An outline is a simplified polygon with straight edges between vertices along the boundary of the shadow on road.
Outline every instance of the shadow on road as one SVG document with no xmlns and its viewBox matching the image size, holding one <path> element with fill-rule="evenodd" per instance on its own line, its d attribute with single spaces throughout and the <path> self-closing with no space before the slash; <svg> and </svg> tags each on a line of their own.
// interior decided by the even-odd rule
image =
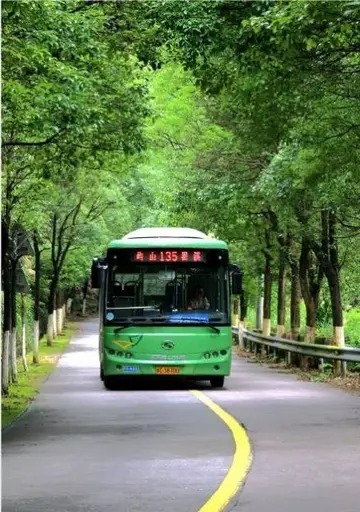
<svg viewBox="0 0 360 512">
<path fill-rule="evenodd" d="M 209 381 L 205 380 L 201 381 L 177 377 L 164 376 L 160 377 L 146 376 L 137 376 L 135 377 L 127 376 L 125 377 L 118 377 L 113 390 L 109 390 L 109 392 L 124 391 L 169 391 L 174 390 L 207 389 L 211 388 Z"/>
</svg>

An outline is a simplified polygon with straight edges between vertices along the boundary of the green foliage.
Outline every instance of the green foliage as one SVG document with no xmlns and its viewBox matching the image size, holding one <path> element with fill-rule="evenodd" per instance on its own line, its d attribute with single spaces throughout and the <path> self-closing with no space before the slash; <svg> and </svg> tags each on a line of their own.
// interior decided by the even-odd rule
<svg viewBox="0 0 360 512">
<path fill-rule="evenodd" d="M 357 240 L 352 235 L 359 233 L 359 176 L 357 163 L 359 159 L 359 97 L 358 48 L 359 34 L 355 27 L 360 8 L 353 2 L 253 2 L 164 2 L 147 2 L 148 9 L 143 19 L 152 20 L 168 49 L 161 54 L 163 66 L 151 81 L 156 100 L 153 109 L 156 120 L 149 131 L 151 149 L 145 154 L 149 157 L 142 170 L 149 181 L 146 195 L 153 207 L 151 216 L 144 216 L 144 223 L 188 224 L 231 241 L 232 257 L 244 266 L 246 286 L 251 298 L 258 293 L 258 276 L 262 273 L 264 250 L 270 251 L 274 276 L 276 280 L 279 236 L 291 235 L 293 256 L 298 257 L 302 237 L 307 237 L 315 244 L 321 242 L 320 211 L 329 208 L 336 216 L 336 243 L 342 268 L 340 275 L 345 301 L 353 300 L 359 284 Z M 325 287 L 318 315 L 319 326 L 325 328 L 330 320 Z M 171 63 L 171 59 L 181 62 L 192 74 Z M 265 245 L 264 230 L 270 231 L 270 247 Z M 182 176 L 177 187 L 177 172 Z M 190 130 L 195 124 L 197 132 Z M 202 95 L 196 86 L 201 85 Z"/>
<path fill-rule="evenodd" d="M 62 247 L 71 239 L 60 277 L 61 286 L 68 289 L 81 283 L 88 274 L 91 257 L 104 251 L 107 241 L 139 226 L 188 225 L 229 241 L 232 260 L 240 264 L 245 272 L 245 285 L 250 304 L 254 304 L 259 293 L 259 278 L 263 272 L 265 250 L 271 257 L 274 282 L 276 282 L 280 241 L 291 235 L 292 244 L 286 255 L 298 259 L 302 236 L 321 244 L 321 210 L 330 209 L 335 215 L 341 286 L 345 305 L 355 304 L 359 291 L 360 175 L 358 171 L 360 124 L 359 94 L 359 5 L 354 2 L 300 2 L 196 1 L 157 0 L 91 3 L 63 0 L 56 2 L 4 2 L 3 67 L 6 78 L 3 100 L 4 167 L 3 178 L 3 214 L 10 228 L 17 222 L 40 235 L 46 288 L 51 271 L 51 239 L 54 215 L 58 218 L 57 230 L 80 202 L 76 224 L 67 228 Z M 328 288 L 323 288 L 318 316 L 319 332 L 328 332 L 330 319 Z M 347 339 L 357 341 L 352 321 L 346 320 Z"/>
<path fill-rule="evenodd" d="M 16 141 L 37 142 L 51 139 L 57 146 L 76 155 L 77 149 L 93 148 L 108 148 L 131 151 L 141 147 L 140 119 L 145 110 L 142 101 L 145 85 L 135 59 L 128 59 L 111 47 L 103 33 L 104 17 L 101 13 L 75 13 L 68 11 L 69 3 L 65 1 L 55 2 L 3 2 L 4 36 L 3 66 L 7 76 L 4 86 L 3 109 L 3 126 L 4 142 L 7 148 Z"/>
<path fill-rule="evenodd" d="M 132 160 L 144 146 L 143 129 L 144 120 L 148 114 L 146 74 L 137 58 L 115 40 L 109 28 L 113 9 L 85 9 L 78 2 L 62 0 L 58 2 L 3 2 L 3 68 L 6 78 L 3 88 L 3 140 L 2 209 L 4 230 L 11 238 L 16 225 L 20 224 L 31 235 L 35 231 L 41 244 L 43 268 L 50 277 L 55 269 L 49 264 L 57 254 L 61 255 L 59 269 L 67 264 L 61 283 L 65 287 L 76 284 L 88 274 L 91 256 L 106 244 L 106 237 L 122 233 L 132 224 L 125 210 L 128 204 L 124 196 L 122 178 L 130 171 Z M 6 245 L 3 249 L 3 257 L 11 251 Z M 69 251 L 74 253 L 67 263 Z"/>
<path fill-rule="evenodd" d="M 360 347 L 360 308 L 353 308 L 346 312 L 345 320 L 346 343 L 348 343 L 355 346 Z"/>
</svg>

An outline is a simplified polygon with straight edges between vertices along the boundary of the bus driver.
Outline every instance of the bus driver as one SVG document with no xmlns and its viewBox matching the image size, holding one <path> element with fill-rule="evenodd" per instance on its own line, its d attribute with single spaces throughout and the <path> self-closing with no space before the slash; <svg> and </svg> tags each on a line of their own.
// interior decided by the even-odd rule
<svg viewBox="0 0 360 512">
<path fill-rule="evenodd" d="M 194 296 L 190 301 L 190 305 L 189 303 L 188 309 L 199 310 L 209 309 L 210 305 L 210 303 L 204 293 L 204 289 L 203 288 L 199 288 L 195 290 Z"/>
</svg>

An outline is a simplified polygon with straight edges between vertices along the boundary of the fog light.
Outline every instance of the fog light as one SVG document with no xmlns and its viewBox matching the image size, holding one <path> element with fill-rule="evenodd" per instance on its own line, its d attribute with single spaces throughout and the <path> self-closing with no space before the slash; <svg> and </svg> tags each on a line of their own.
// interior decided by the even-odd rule
<svg viewBox="0 0 360 512">
<path fill-rule="evenodd" d="M 215 370 L 219 370 L 220 368 L 220 366 L 219 365 L 215 365 L 214 368 Z"/>
</svg>

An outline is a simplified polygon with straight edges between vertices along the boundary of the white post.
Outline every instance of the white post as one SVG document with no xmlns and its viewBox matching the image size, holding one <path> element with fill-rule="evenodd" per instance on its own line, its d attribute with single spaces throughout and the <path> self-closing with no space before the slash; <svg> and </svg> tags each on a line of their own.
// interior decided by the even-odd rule
<svg viewBox="0 0 360 512">
<path fill-rule="evenodd" d="M 67 311 L 67 314 L 70 314 L 71 312 L 72 303 L 73 299 L 71 298 L 70 297 L 67 301 L 66 307 Z"/>
<path fill-rule="evenodd" d="M 265 336 L 270 336 L 271 330 L 271 319 L 265 318 L 263 319 L 263 323 L 262 334 Z"/>
<path fill-rule="evenodd" d="M 53 325 L 54 327 L 53 314 L 54 313 L 52 313 L 48 315 L 47 328 L 47 343 L 48 345 L 52 345 L 53 344 L 54 332 Z"/>
<path fill-rule="evenodd" d="M 263 328 L 263 319 L 264 301 L 264 297 L 260 297 L 258 300 L 256 314 L 256 327 L 258 330 L 262 330 Z"/>
<path fill-rule="evenodd" d="M 283 325 L 278 324 L 277 327 L 276 332 L 276 336 L 278 337 L 282 337 L 285 333 L 285 326 Z"/>
<path fill-rule="evenodd" d="M 62 314 L 63 312 L 62 307 L 56 310 L 56 315 L 57 329 L 57 333 L 59 336 L 62 332 L 63 326 L 63 321 Z"/>
<path fill-rule="evenodd" d="M 82 316 L 85 316 L 86 314 L 86 298 L 83 298 L 82 305 Z"/>
<path fill-rule="evenodd" d="M 344 347 L 345 345 L 345 335 L 344 326 L 334 326 L 333 329 L 333 344 L 339 347 Z M 347 364 L 345 361 L 341 361 L 340 364 L 340 372 L 342 377 L 345 377 L 347 372 Z"/>
<path fill-rule="evenodd" d="M 52 315 L 53 323 L 53 337 L 56 337 L 58 335 L 57 328 L 57 311 L 55 307 L 53 310 L 53 317 Z"/>
</svg>

